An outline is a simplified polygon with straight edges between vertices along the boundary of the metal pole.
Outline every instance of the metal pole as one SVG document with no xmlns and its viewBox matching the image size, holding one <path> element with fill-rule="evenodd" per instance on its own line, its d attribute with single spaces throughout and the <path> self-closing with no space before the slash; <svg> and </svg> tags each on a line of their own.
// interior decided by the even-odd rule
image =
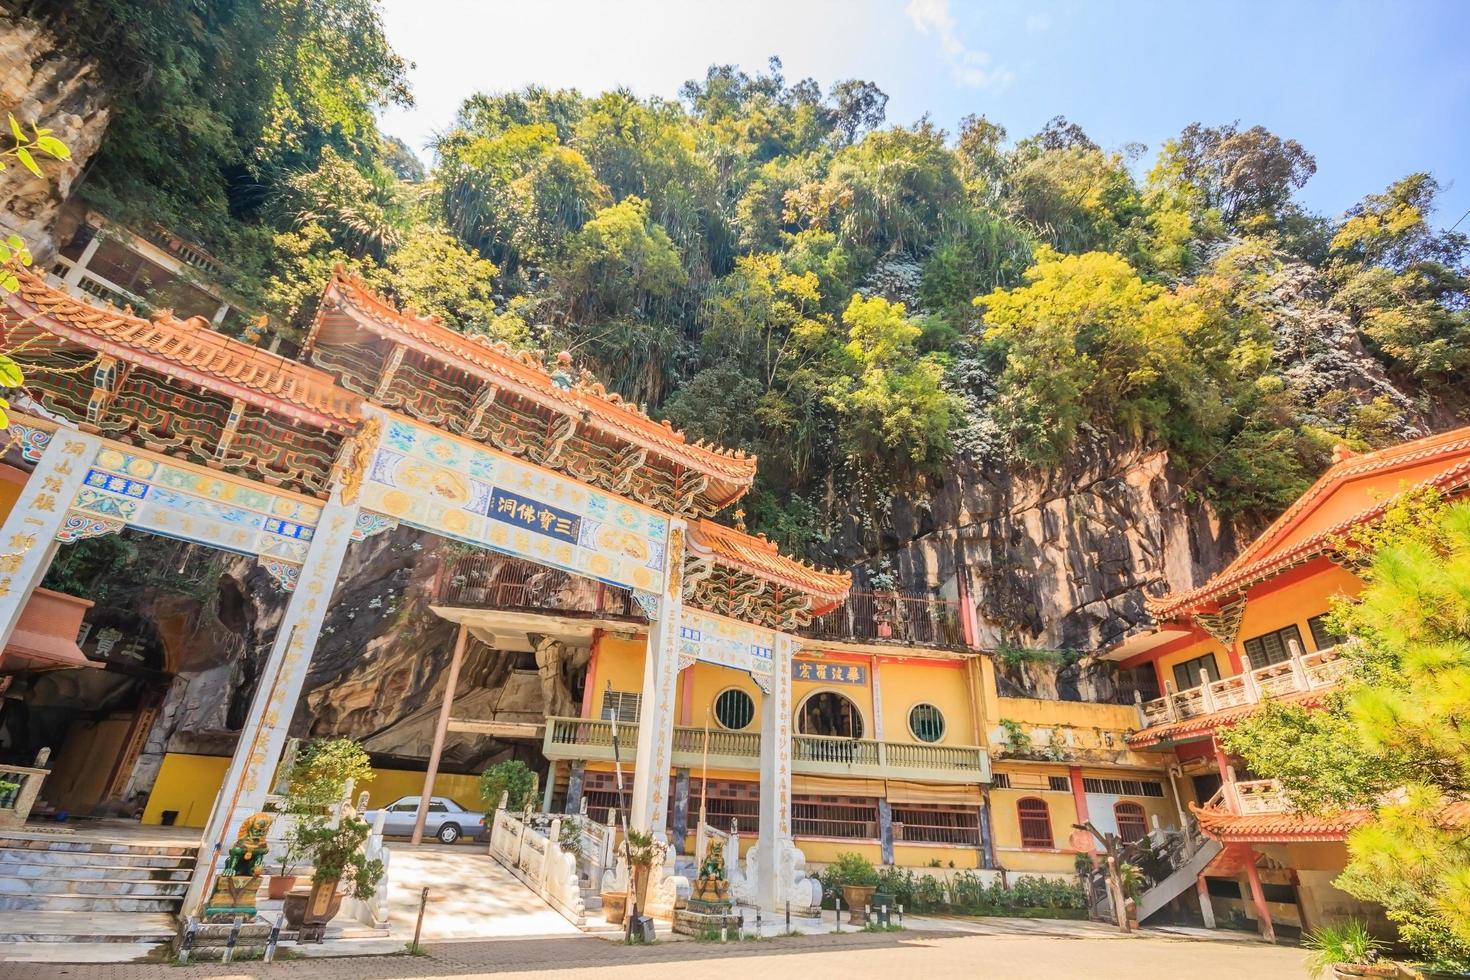
<svg viewBox="0 0 1470 980">
<path fill-rule="evenodd" d="M 425 913 L 426 905 L 430 892 L 430 888 L 426 886 L 421 890 L 421 899 L 412 946 L 411 952 L 416 952 L 420 951 L 420 940 L 423 921 Z"/>
<path fill-rule="evenodd" d="M 632 937 L 633 921 L 637 914 L 636 892 L 634 882 L 636 873 L 631 860 L 632 854 L 628 839 L 627 813 L 629 808 L 620 761 L 620 747 L 617 724 L 617 713 L 614 709 L 610 714 L 612 747 L 614 755 L 616 784 L 623 812 L 622 817 L 624 840 L 623 845 L 627 876 L 625 895 L 625 942 L 631 942 Z M 612 694 L 612 684 L 610 679 L 606 686 L 607 693 Z"/>
<path fill-rule="evenodd" d="M 411 840 L 412 845 L 419 845 L 422 841 L 430 801 L 446 735 L 461 666 L 467 640 L 467 627 L 461 622 L 459 629 L 446 683 L 446 688 L 436 728 Z"/>
</svg>

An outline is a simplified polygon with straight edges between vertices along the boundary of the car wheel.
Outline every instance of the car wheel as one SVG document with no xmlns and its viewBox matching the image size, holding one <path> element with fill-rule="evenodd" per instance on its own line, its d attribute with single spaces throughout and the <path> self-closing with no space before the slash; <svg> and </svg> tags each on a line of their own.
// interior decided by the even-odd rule
<svg viewBox="0 0 1470 980">
<path fill-rule="evenodd" d="M 452 844 L 456 842 L 461 834 L 460 828 L 456 825 L 451 823 L 442 826 L 439 830 L 437 836 L 438 840 L 444 844 Z"/>
</svg>

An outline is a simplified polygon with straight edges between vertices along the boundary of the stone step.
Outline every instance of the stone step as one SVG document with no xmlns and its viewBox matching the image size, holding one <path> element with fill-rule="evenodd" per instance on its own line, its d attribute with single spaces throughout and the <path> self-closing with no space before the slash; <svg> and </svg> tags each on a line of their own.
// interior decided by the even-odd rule
<svg viewBox="0 0 1470 980">
<path fill-rule="evenodd" d="M 154 867 L 135 865 L 100 865 L 0 864 L 0 878 L 37 879 L 59 878 L 69 880 L 86 880 L 105 879 L 119 881 L 187 882 L 192 872 L 191 867 Z"/>
<path fill-rule="evenodd" d="M 157 944 L 170 941 L 175 933 L 172 916 L 162 913 L 147 914 L 101 913 L 86 911 L 9 911 L 0 916 L 0 943 L 126 943 Z"/>
<path fill-rule="evenodd" d="M 170 844 L 142 844 L 107 840 L 53 837 L 41 835 L 27 836 L 0 834 L 0 851 L 18 850 L 56 852 L 65 852 L 71 854 L 93 854 L 102 853 L 172 857 L 193 859 L 199 850 L 198 845 Z"/>
<path fill-rule="evenodd" d="M 55 876 L 36 878 L 7 877 L 0 874 L 0 897 L 8 896 L 65 894 L 116 897 L 147 898 L 182 896 L 188 887 L 188 881 L 157 881 L 96 878 L 80 878 Z"/>
<path fill-rule="evenodd" d="M 182 904 L 183 897 L 144 897 L 110 896 L 65 892 L 52 894 L 30 895 L 0 894 L 0 911 L 98 912 L 121 913 L 135 912 L 168 913 L 177 911 Z M 4 921 L 9 916 L 0 916 L 0 931 L 6 928 Z"/>
<path fill-rule="evenodd" d="M 188 869 L 194 866 L 195 861 L 192 855 L 187 856 L 119 851 L 75 851 L 15 848 L 0 845 L 0 874 L 9 873 L 10 868 L 23 865 L 74 866 L 128 866 L 144 868 Z"/>
</svg>

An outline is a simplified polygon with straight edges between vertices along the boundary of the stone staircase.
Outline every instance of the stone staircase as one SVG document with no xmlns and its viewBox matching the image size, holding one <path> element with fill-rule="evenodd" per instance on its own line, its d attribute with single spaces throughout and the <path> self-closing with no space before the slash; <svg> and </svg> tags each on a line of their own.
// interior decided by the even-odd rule
<svg viewBox="0 0 1470 980">
<path fill-rule="evenodd" d="M 100 914 L 139 913 L 173 915 L 179 912 L 197 854 L 197 847 L 174 844 L 132 843 L 102 840 L 0 833 L 0 913 L 0 920 L 9 920 L 15 912 Z M 0 924 L 0 933 L 10 931 Z"/>
</svg>

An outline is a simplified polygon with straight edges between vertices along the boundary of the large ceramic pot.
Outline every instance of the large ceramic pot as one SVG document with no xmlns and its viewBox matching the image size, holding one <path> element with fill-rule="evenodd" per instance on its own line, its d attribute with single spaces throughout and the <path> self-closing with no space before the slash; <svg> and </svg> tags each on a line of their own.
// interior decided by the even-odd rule
<svg viewBox="0 0 1470 980">
<path fill-rule="evenodd" d="M 271 900 L 284 900 L 296 885 L 298 877 L 294 875 L 271 875 L 267 886 L 268 896 Z"/>
<path fill-rule="evenodd" d="M 627 897 L 625 891 L 605 892 L 601 894 L 606 921 L 611 924 L 622 924 L 626 911 Z"/>
<path fill-rule="evenodd" d="M 332 880 L 296 888 L 286 895 L 282 910 L 288 928 L 295 929 L 303 937 L 319 937 L 325 930 L 325 926 L 339 912 L 343 896 L 338 890 L 339 881 Z"/>
<path fill-rule="evenodd" d="M 865 910 L 870 903 L 877 887 L 869 885 L 849 885 L 845 884 L 841 886 L 844 904 L 849 908 L 849 923 L 856 925 L 866 925 Z"/>
</svg>

